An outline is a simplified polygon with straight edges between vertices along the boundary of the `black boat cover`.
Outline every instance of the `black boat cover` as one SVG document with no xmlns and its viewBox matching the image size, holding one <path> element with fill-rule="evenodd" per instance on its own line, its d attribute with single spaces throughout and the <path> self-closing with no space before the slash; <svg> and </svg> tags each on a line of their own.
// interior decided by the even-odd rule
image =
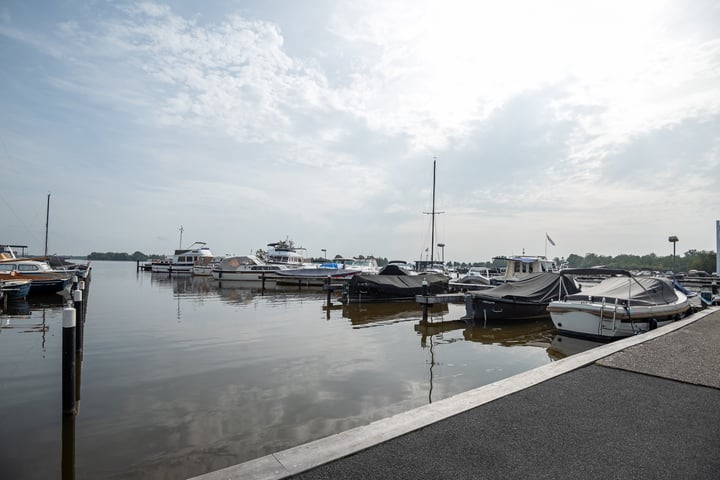
<svg viewBox="0 0 720 480">
<path fill-rule="evenodd" d="M 621 300 L 623 304 L 627 304 L 628 300 L 630 305 L 657 305 L 673 303 L 678 300 L 675 289 L 669 279 L 654 277 L 609 277 L 595 286 L 587 287 L 580 293 L 568 296 L 567 299 L 576 301 L 587 300 L 599 302 L 604 298 L 607 303 L 614 303 L 615 299 Z"/>
<path fill-rule="evenodd" d="M 384 300 L 414 299 L 416 295 L 424 294 L 423 281 L 427 281 L 427 294 L 433 295 L 448 292 L 449 276 L 433 273 L 414 275 L 409 275 L 404 272 L 399 274 L 356 275 L 349 280 L 346 286 L 347 295 L 352 298 L 360 296 L 366 300 Z"/>
<path fill-rule="evenodd" d="M 532 303 L 546 303 L 579 292 L 579 288 L 572 278 L 552 272 L 534 274 L 522 280 L 506 283 L 490 289 L 469 293 L 473 299 L 486 299 L 494 301 L 502 300 L 509 301 L 518 301 Z"/>
</svg>

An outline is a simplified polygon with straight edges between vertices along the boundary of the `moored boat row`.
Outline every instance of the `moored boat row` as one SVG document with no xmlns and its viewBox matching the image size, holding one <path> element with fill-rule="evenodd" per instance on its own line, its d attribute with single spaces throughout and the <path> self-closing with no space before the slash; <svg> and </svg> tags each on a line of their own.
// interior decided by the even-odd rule
<svg viewBox="0 0 720 480">
<path fill-rule="evenodd" d="M 73 278 L 86 278 L 90 273 L 90 266 L 70 263 L 55 259 L 56 268 L 50 265 L 51 260 L 40 257 L 18 257 L 11 245 L 0 245 L 0 281 L 8 299 L 21 298 L 29 294 L 53 294 L 67 288 Z M 29 290 L 23 295 L 25 289 L 24 284 L 26 280 L 29 284 Z"/>
</svg>

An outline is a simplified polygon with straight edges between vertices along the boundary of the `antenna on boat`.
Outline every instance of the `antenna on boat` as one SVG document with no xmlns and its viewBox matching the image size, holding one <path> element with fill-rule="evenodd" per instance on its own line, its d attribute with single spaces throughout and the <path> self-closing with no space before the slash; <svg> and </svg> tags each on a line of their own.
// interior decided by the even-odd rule
<svg viewBox="0 0 720 480">
<path fill-rule="evenodd" d="M 180 242 L 179 249 L 182 249 L 182 237 L 184 229 L 182 225 L 181 225 L 179 229 L 180 233 Z"/>
</svg>

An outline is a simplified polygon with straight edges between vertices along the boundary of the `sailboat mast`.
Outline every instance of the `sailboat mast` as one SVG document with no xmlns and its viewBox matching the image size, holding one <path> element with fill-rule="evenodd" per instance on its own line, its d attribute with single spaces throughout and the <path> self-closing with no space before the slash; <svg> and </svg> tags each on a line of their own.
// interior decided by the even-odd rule
<svg viewBox="0 0 720 480">
<path fill-rule="evenodd" d="M 431 232 L 431 243 L 430 268 L 432 268 L 434 264 L 434 243 L 435 221 L 435 193 L 436 171 L 436 159 L 434 156 L 433 165 L 433 184 L 432 195 Z"/>
<path fill-rule="evenodd" d="M 44 254 L 46 258 L 48 255 L 48 241 L 49 219 L 49 215 L 50 197 L 50 193 L 48 193 L 47 198 L 46 216 L 45 237 L 45 245 Z"/>
</svg>

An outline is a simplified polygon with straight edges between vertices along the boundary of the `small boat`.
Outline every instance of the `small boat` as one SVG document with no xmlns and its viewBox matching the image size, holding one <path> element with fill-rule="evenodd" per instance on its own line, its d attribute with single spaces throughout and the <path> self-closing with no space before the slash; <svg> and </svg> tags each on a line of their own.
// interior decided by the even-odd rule
<svg viewBox="0 0 720 480">
<path fill-rule="evenodd" d="M 462 291 L 481 290 L 488 289 L 503 283 L 500 279 L 502 275 L 499 269 L 492 267 L 480 267 L 476 266 L 470 268 L 465 275 L 456 279 L 450 280 L 450 287 L 451 291 Z"/>
<path fill-rule="evenodd" d="M 63 290 L 69 283 L 74 274 L 68 271 L 52 269 L 47 262 L 33 259 L 20 258 L 6 259 L 0 260 L 0 280 L 31 280 L 30 294 L 43 294 L 54 293 Z"/>
<path fill-rule="evenodd" d="M 211 276 L 214 268 L 219 265 L 221 261 L 226 257 L 222 256 L 214 256 L 216 257 L 203 256 L 197 260 L 193 266 L 191 271 L 193 275 L 198 276 Z"/>
<path fill-rule="evenodd" d="M 343 288 L 342 303 L 348 303 L 414 301 L 416 296 L 424 294 L 435 295 L 448 292 L 449 276 L 436 273 L 428 273 L 412 274 L 397 265 L 386 265 L 377 275 L 356 275 L 349 279 Z"/>
<path fill-rule="evenodd" d="M 269 277 L 269 275 L 288 269 L 287 266 L 276 264 L 272 265 L 265 262 L 255 255 L 245 255 L 243 256 L 231 256 L 223 258 L 219 264 L 213 269 L 212 274 L 213 279 L 218 280 L 249 281 L 255 281 L 262 280 Z"/>
<path fill-rule="evenodd" d="M 326 267 L 321 266 L 319 267 L 297 268 L 290 268 L 278 270 L 267 276 L 279 285 L 287 284 L 290 285 L 316 286 L 323 286 L 329 279 L 333 280 L 342 279 L 347 279 L 362 273 L 360 270 L 347 269 L 342 267 L 338 268 Z"/>
<path fill-rule="evenodd" d="M 0 292 L 9 300 L 25 299 L 30 291 L 32 280 L 28 279 L 14 279 L 12 280 L 0 280 Z"/>
<path fill-rule="evenodd" d="M 585 288 L 580 292 L 550 303 L 547 308 L 554 324 L 560 333 L 607 340 L 631 336 L 665 325 L 681 318 L 690 311 L 690 304 L 686 295 L 674 287 L 670 279 L 659 277 L 635 276 L 628 271 L 619 269 L 594 268 L 590 269 L 563 269 L 563 275 L 590 276 L 604 275 L 607 277 L 596 285 Z"/>
<path fill-rule="evenodd" d="M 195 242 L 190 247 L 183 249 L 177 249 L 170 260 L 152 262 L 151 267 L 151 271 L 155 273 L 191 273 L 194 265 L 199 259 L 206 257 L 213 258 L 213 254 L 204 242 Z"/>
<path fill-rule="evenodd" d="M 550 272 L 533 274 L 521 280 L 510 282 L 485 290 L 468 292 L 465 297 L 467 314 L 466 318 L 475 320 L 490 321 L 500 320 L 504 321 L 519 320 L 548 319 L 549 315 L 547 308 L 551 301 L 560 299 L 580 291 L 579 287 L 572 277 Z"/>
</svg>

